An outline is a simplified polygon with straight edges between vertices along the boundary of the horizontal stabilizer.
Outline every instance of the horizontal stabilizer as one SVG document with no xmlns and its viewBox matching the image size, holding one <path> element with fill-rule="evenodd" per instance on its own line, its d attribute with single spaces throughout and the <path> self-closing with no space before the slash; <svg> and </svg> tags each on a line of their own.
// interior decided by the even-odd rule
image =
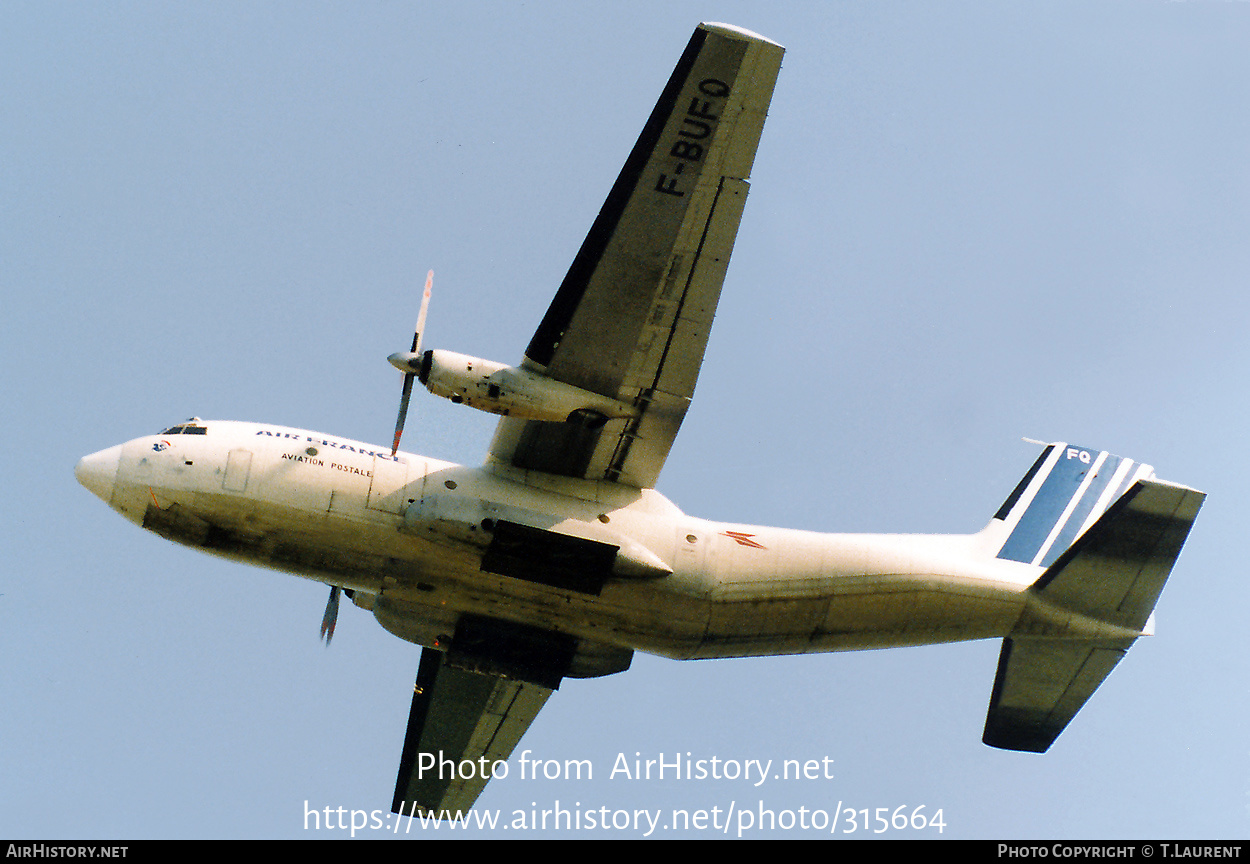
<svg viewBox="0 0 1250 864">
<path fill-rule="evenodd" d="M 1133 630 L 1140 630 L 1150 616 L 1205 497 L 1205 493 L 1156 480 L 1139 480 L 1081 537 L 1050 566 L 1032 587 L 1049 603 Z"/>
<path fill-rule="evenodd" d="M 1101 645 L 1084 640 L 1018 639 L 1006 638 L 1003 645 L 983 738 L 984 743 L 995 748 L 1044 753 L 1123 656 L 1133 640 Z"/>
<path fill-rule="evenodd" d="M 391 811 L 407 815 L 421 812 L 450 819 L 471 808 L 490 778 L 493 762 L 507 759 L 552 692 L 549 688 L 500 676 L 468 671 L 448 665 L 446 654 L 428 649 L 423 649 Z"/>
<path fill-rule="evenodd" d="M 1205 497 L 1203 492 L 1155 480 L 1138 480 L 1042 574 L 1029 591 L 1031 600 L 1011 636 L 1004 640 L 983 738 L 987 746 L 1044 753 L 1114 667 L 1144 629 Z"/>
</svg>

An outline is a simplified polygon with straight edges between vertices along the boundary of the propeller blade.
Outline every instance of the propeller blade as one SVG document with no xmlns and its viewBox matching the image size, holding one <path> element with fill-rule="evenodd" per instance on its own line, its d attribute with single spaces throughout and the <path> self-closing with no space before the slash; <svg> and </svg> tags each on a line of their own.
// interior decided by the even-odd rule
<svg viewBox="0 0 1250 864">
<path fill-rule="evenodd" d="M 400 407 L 394 434 L 391 456 L 395 456 L 398 449 L 404 426 L 414 379 L 416 377 L 414 373 L 405 373 L 403 381 Z"/>
<path fill-rule="evenodd" d="M 419 354 L 421 341 L 424 333 L 428 307 L 430 300 L 433 276 L 433 270 L 428 271 L 416 326 L 412 348 L 412 353 Z"/>
<path fill-rule="evenodd" d="M 394 434 L 391 456 L 396 455 L 405 423 L 415 374 L 411 371 L 405 371 L 403 381 L 400 406 Z M 429 270 L 427 275 L 418 317 L 410 352 L 410 356 L 415 358 L 419 353 L 432 289 L 433 271 Z M 404 355 L 391 355 L 389 359 L 392 363 L 397 365 L 396 358 Z"/>
<path fill-rule="evenodd" d="M 321 625 L 321 636 L 328 648 L 332 639 L 336 624 L 339 606 L 339 597 L 340 587 L 332 586 L 330 590 L 330 594 Z"/>
</svg>

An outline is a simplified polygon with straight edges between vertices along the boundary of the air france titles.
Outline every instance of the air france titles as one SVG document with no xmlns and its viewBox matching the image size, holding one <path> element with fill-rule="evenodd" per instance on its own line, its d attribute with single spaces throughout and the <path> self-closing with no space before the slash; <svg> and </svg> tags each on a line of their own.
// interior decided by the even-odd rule
<svg viewBox="0 0 1250 864">
<path fill-rule="evenodd" d="M 277 432 L 261 429 L 256 432 L 256 436 L 264 436 L 308 442 L 357 454 L 398 462 L 403 461 L 396 456 L 326 439 L 312 437 L 289 432 Z M 310 464 L 317 467 L 326 467 L 326 463 L 323 459 L 315 458 L 318 454 L 317 447 L 309 447 L 302 453 L 283 453 L 280 459 Z M 336 470 L 372 479 L 372 471 L 337 462 L 330 462 L 329 467 Z"/>
<path fill-rule="evenodd" d="M 686 113 L 682 118 L 677 134 L 678 138 L 667 152 L 676 162 L 668 173 L 660 173 L 654 191 L 682 198 L 686 192 L 679 188 L 680 177 L 688 166 L 693 167 L 702 160 L 722 112 L 724 101 L 730 92 L 730 85 L 712 77 L 698 82 L 698 94 L 692 98 Z"/>
</svg>

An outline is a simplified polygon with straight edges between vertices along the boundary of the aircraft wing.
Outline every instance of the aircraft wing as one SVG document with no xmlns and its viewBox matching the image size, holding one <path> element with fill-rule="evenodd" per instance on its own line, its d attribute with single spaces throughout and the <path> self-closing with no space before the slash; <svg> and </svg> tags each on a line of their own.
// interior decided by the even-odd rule
<svg viewBox="0 0 1250 864">
<path fill-rule="evenodd" d="M 536 684 L 452 667 L 442 652 L 423 649 L 391 811 L 404 815 L 423 812 L 451 819 L 470 809 L 490 778 L 490 767 L 495 760 L 506 760 L 553 690 Z M 468 759 L 473 765 L 473 774 L 466 779 L 460 763 Z"/>
<path fill-rule="evenodd" d="M 654 486 L 692 396 L 748 190 L 747 184 L 784 48 L 749 31 L 720 24 L 698 26 L 527 350 L 522 367 L 635 407 L 635 417 L 607 420 L 591 415 L 558 422 L 503 418 L 491 445 L 490 462 L 522 469 L 645 487 Z"/>
</svg>

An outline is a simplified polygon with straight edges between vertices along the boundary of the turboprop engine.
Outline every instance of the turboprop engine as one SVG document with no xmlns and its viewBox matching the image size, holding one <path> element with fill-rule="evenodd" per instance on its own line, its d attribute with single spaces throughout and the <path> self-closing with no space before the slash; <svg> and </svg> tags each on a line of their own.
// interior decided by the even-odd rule
<svg viewBox="0 0 1250 864">
<path fill-rule="evenodd" d="M 443 350 L 428 350 L 422 353 L 402 352 L 393 354 L 387 359 L 402 372 L 415 375 L 431 393 L 491 413 L 529 419 L 564 422 L 574 415 L 602 423 L 609 419 L 633 417 L 636 413 L 634 408 L 615 399 L 554 380 L 534 371 Z"/>
</svg>

